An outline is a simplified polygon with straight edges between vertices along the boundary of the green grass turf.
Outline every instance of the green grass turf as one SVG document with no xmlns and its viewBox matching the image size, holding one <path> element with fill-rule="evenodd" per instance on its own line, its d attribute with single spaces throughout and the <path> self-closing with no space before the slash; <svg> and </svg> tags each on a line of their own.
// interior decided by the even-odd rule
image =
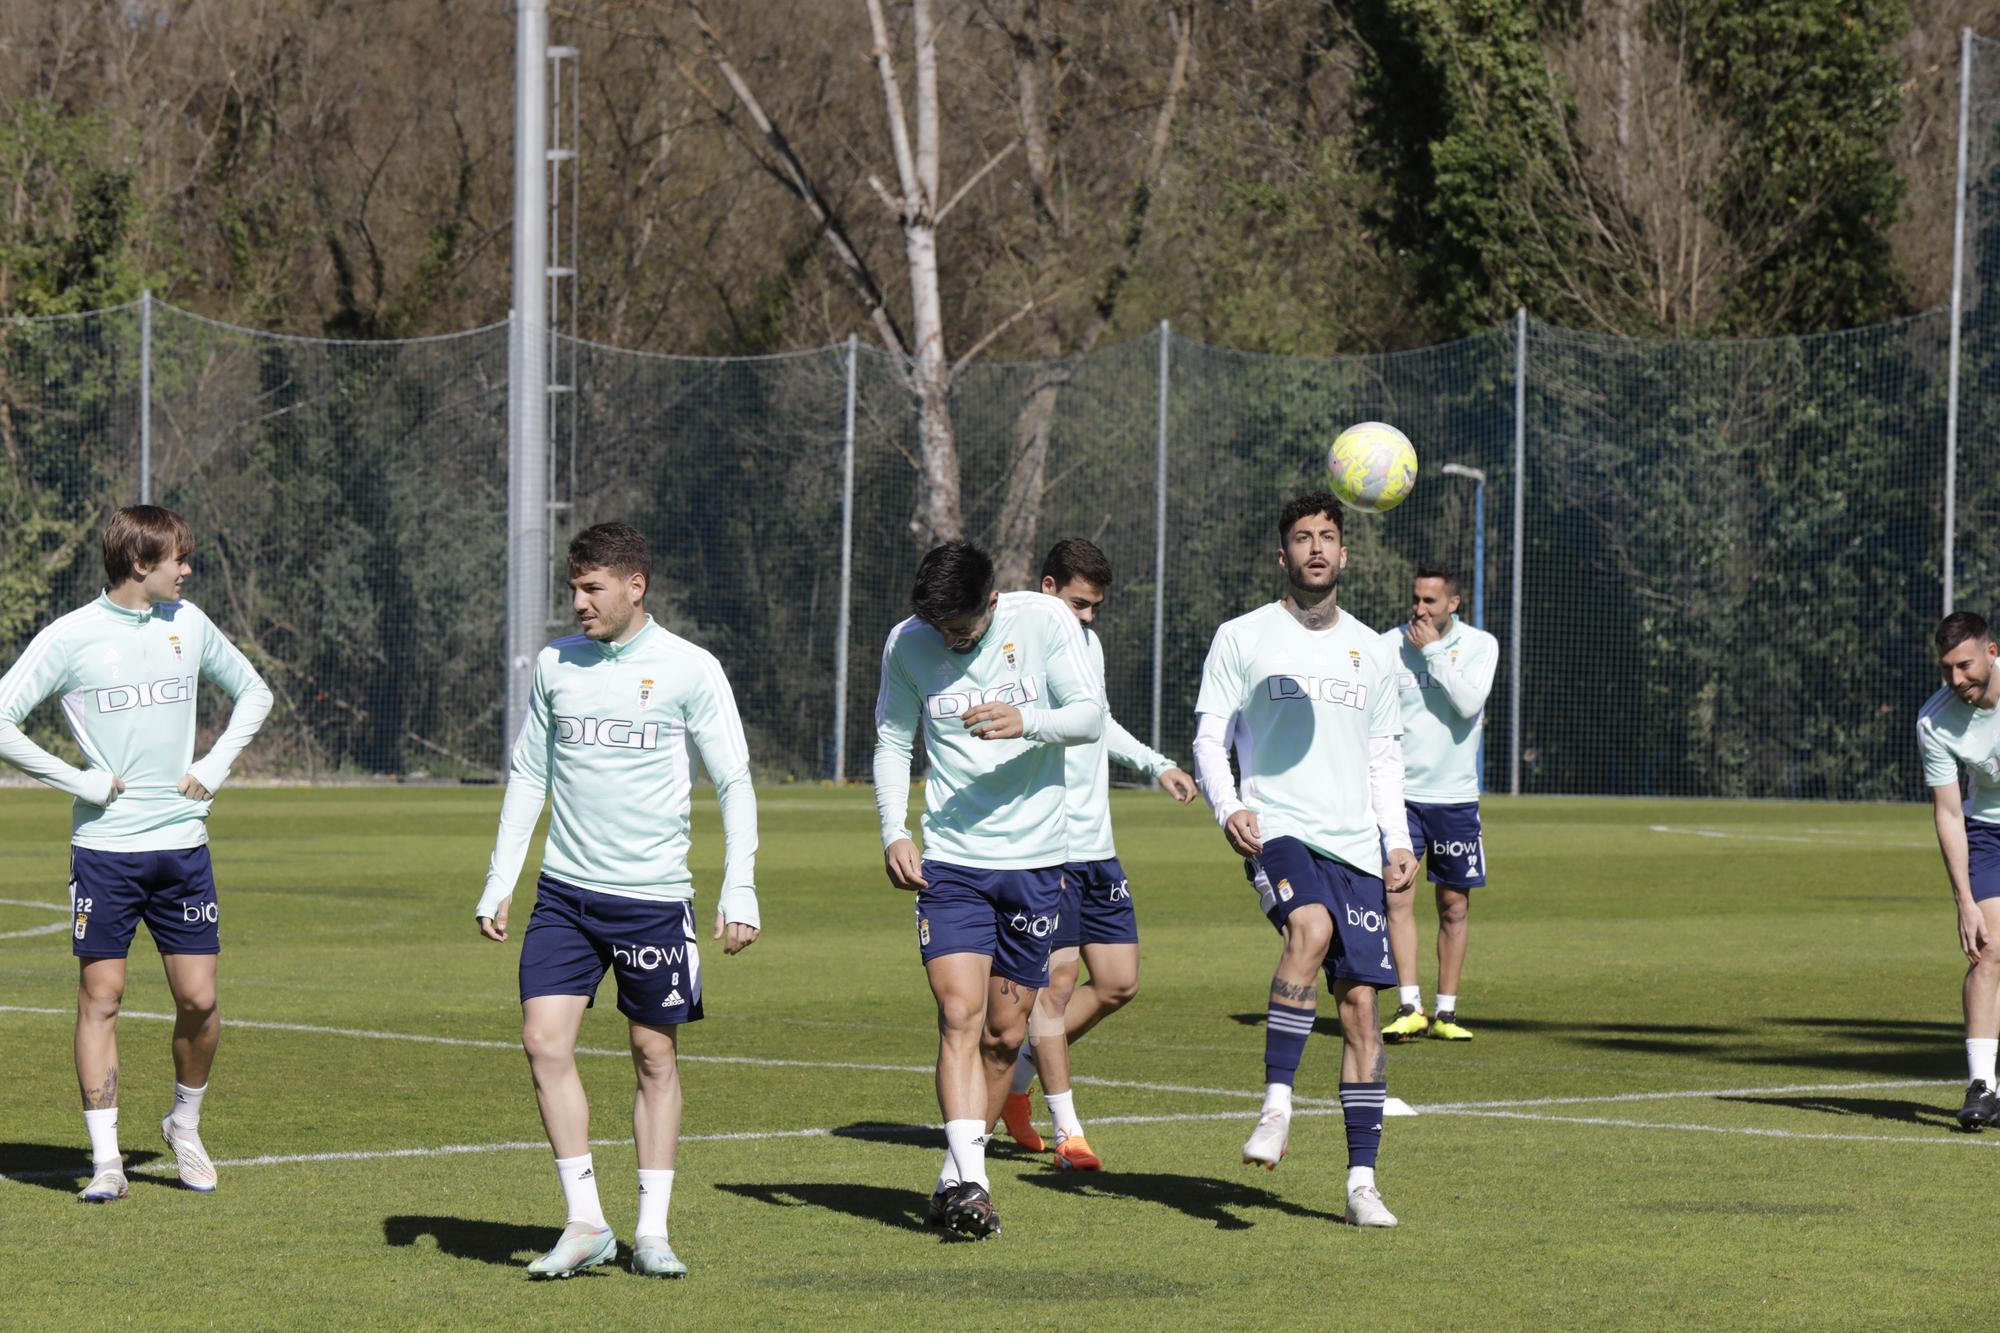
<svg viewBox="0 0 2000 1333">
<path fill-rule="evenodd" d="M 936 1130 L 702 1141 L 698 1136 L 934 1123 L 937 1107 L 924 1072 L 693 1062 L 672 1230 L 693 1277 L 672 1285 L 609 1270 L 565 1283 L 529 1284 L 519 1265 L 555 1236 L 561 1204 L 545 1148 L 223 1168 L 221 1190 L 203 1198 L 139 1172 L 129 1202 L 89 1209 L 72 1200 L 80 1178 L 0 1179 L 1 1324 L 409 1327 L 1216 1327 L 1361 1321 L 1382 1328 L 1876 1326 L 1983 1322 L 1990 1297 L 1968 1277 L 1989 1239 L 1994 1135 L 1950 1131 L 1962 1082 L 1955 929 L 1922 808 L 1545 799 L 1487 804 L 1494 887 L 1477 892 L 1462 1012 L 1478 1039 L 1395 1048 L 1389 1086 L 1417 1106 L 1695 1090 L 1789 1088 L 1768 1093 L 1431 1112 L 1388 1122 L 1380 1180 L 1402 1228 L 1365 1234 L 1339 1225 L 1345 1159 L 1338 1116 L 1297 1119 L 1289 1158 L 1274 1176 L 1238 1165 L 1261 1081 L 1261 1019 L 1276 942 L 1206 812 L 1123 791 L 1114 808 L 1145 936 L 1142 996 L 1075 1050 L 1081 1077 L 1185 1086 L 1187 1092 L 1079 1084 L 1079 1106 L 1110 1169 L 1075 1178 L 999 1144 L 992 1174 L 1006 1234 L 983 1245 L 941 1240 L 918 1223 L 941 1150 Z M 514 1042 L 516 948 L 479 941 L 471 919 L 498 811 L 497 789 L 232 790 L 212 822 L 224 907 L 224 1019 Z M 742 957 L 706 956 L 709 1019 L 687 1030 L 690 1056 L 925 1067 L 934 1056 L 933 1011 L 918 963 L 909 900 L 882 880 L 869 792 L 779 788 L 761 792 L 763 939 Z M 540 1130 L 519 1052 L 235 1026 L 226 1030 L 203 1128 L 217 1159 L 540 1142 Z M 64 1015 L 0 1011 L 0 1175 L 80 1168 L 85 1158 Z M 125 1150 L 157 1168 L 169 1068 L 164 984 L 142 936 L 122 1027 Z M 60 797 L 0 790 L 0 898 L 62 902 L 67 822 Z M 0 939 L 0 1004 L 68 1010 L 74 986 L 65 933 Z M 583 1059 L 600 1139 L 628 1134 L 629 1065 L 611 1053 Z M 596 1149 L 607 1213 L 628 1240 L 635 1203 L 630 1143 Z M 697 808 L 697 875 L 709 910 L 721 849 L 713 802 Z M 1337 1038 L 1310 1045 L 1300 1097 L 1335 1096 Z M 624 1033 L 607 991 L 583 1039 L 615 1053 Z M 0 935 L 64 919 L 42 908 L 0 905 Z"/>
</svg>

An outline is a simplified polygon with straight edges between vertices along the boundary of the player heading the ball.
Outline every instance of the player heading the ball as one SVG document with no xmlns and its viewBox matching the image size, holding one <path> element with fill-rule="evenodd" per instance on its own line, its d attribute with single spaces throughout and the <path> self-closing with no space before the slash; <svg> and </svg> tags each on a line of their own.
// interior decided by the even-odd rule
<svg viewBox="0 0 2000 1333">
<path fill-rule="evenodd" d="M 1395 984 L 1386 925 L 1388 892 L 1406 893 L 1417 869 L 1406 825 L 1395 662 L 1377 634 L 1337 607 L 1339 582 L 1347 562 L 1341 502 L 1327 492 L 1313 492 L 1286 503 L 1277 520 L 1277 561 L 1289 584 L 1285 598 L 1223 624 L 1216 633 L 1202 674 L 1194 749 L 1198 781 L 1231 847 L 1242 856 L 1268 919 L 1283 933 L 1283 947 L 1270 987 L 1266 1037 L 1266 1099 L 1258 1123 L 1242 1151 L 1243 1162 L 1274 1169 L 1288 1150 L 1292 1086 L 1317 1014 L 1319 971 L 1323 969 L 1337 999 L 1342 1035 L 1339 1088 L 1348 1144 L 1347 1221 L 1362 1226 L 1395 1226 L 1374 1181 L 1386 1099 L 1384 1051 L 1378 1032 L 1376 989 Z M 1231 743 L 1243 776 L 1240 793 L 1228 761 Z"/>
<path fill-rule="evenodd" d="M 1047 983 L 1051 940 L 1061 924 L 1063 865 L 1068 858 L 1064 747 L 1094 742 L 1103 734 L 1105 713 L 1076 618 L 1055 599 L 1036 592 L 995 592 L 992 559 L 972 543 L 952 540 L 932 549 L 921 560 L 911 597 L 913 615 L 889 631 L 881 669 L 873 771 L 886 873 L 893 887 L 914 892 L 917 941 L 939 1012 L 938 1096 L 947 1140 L 947 1154 L 928 1207 L 928 1222 L 981 1240 L 1001 1232 L 985 1164 L 985 1148 L 1003 1104 L 1038 989 Z M 928 763 L 921 855 L 907 828 L 911 755 L 920 727 Z"/>
<path fill-rule="evenodd" d="M 181 597 L 195 545 L 187 522 L 172 510 L 145 504 L 117 510 L 103 532 L 103 564 L 109 584 L 96 600 L 44 628 L 0 681 L 0 757 L 74 799 L 70 885 L 73 953 L 80 961 L 75 1056 L 94 1173 L 79 1198 L 98 1204 L 128 1197 L 117 1136 L 119 1076 L 116 1024 L 125 988 L 128 950 L 142 918 L 161 957 L 176 1009 L 172 1046 L 175 1075 L 174 1106 L 160 1126 L 184 1186 L 204 1192 L 215 1189 L 218 1176 L 199 1134 L 200 1112 L 219 1038 L 217 983 L 220 913 L 205 824 L 215 795 L 271 710 L 274 695 L 251 665 L 197 606 Z M 30 711 L 55 695 L 87 764 L 80 771 L 35 745 L 20 729 Z M 194 760 L 199 677 L 219 683 L 235 700 L 227 725 L 205 757 Z"/>
<path fill-rule="evenodd" d="M 745 736 L 730 686 L 713 655 L 660 626 L 643 609 L 652 566 L 644 537 L 629 525 L 608 522 L 578 533 L 567 551 L 573 607 L 583 632 L 551 642 L 537 658 L 528 715 L 514 751 L 492 860 L 475 915 L 483 938 L 507 941 L 509 906 L 542 805 L 552 796 L 554 809 L 519 964 L 524 1046 L 567 1208 L 567 1223 L 555 1247 L 529 1264 L 531 1276 L 561 1278 L 613 1258 L 617 1241 L 600 1205 L 589 1140 L 589 1108 L 574 1058 L 582 1020 L 607 969 L 614 973 L 637 1075 L 633 1114 L 638 1166 L 638 1218 L 630 1266 L 635 1273 L 677 1279 L 688 1271 L 670 1246 L 667 1220 L 683 1113 L 676 1051 L 680 1027 L 703 1017 L 702 979 L 688 860 L 693 761 L 697 758 L 717 786 L 726 854 L 713 935 L 732 956 L 758 939 L 760 920 L 754 885 L 756 808 Z"/>
</svg>

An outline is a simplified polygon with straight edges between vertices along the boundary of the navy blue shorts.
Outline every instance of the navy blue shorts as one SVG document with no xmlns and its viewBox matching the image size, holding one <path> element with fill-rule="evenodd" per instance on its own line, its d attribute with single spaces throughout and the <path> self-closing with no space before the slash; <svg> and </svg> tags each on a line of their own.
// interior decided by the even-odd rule
<svg viewBox="0 0 2000 1333">
<path fill-rule="evenodd" d="M 1246 870 L 1260 894 L 1260 905 L 1273 925 L 1282 929 L 1292 912 L 1311 903 L 1324 907 L 1333 922 L 1334 933 L 1324 965 L 1329 981 L 1346 980 L 1381 987 L 1397 985 L 1389 944 L 1384 880 L 1314 851 L 1295 838 L 1281 837 L 1266 841 L 1259 857 L 1246 863 Z"/>
<path fill-rule="evenodd" d="M 137 852 L 109 852 L 73 846 L 70 886 L 74 956 L 82 958 L 126 958 L 139 921 L 143 918 L 160 955 L 213 955 L 219 953 L 219 907 L 208 846 L 193 848 Z"/>
<path fill-rule="evenodd" d="M 1059 924 L 1050 944 L 1053 950 L 1100 944 L 1136 944 L 1138 940 L 1137 924 L 1127 877 L 1117 858 L 1083 862 L 1071 862 L 1064 865 L 1064 897 Z"/>
<path fill-rule="evenodd" d="M 2000 825 L 1968 818 L 1965 822 L 1968 843 L 1969 861 L 1968 867 L 1971 892 L 1975 902 L 2000 897 Z"/>
<path fill-rule="evenodd" d="M 522 944 L 519 973 L 521 1000 L 552 995 L 594 996 L 607 970 L 615 973 L 619 1010 L 634 1022 L 663 1028 L 703 1018 L 697 939 L 691 903 L 630 898 L 583 889 L 543 874 L 537 879 L 537 898 Z"/>
<path fill-rule="evenodd" d="M 1037 989 L 1048 983 L 1048 957 L 1060 923 L 1064 896 L 1062 867 L 995 869 L 962 866 L 925 859 L 920 867 L 928 886 L 918 891 L 915 907 L 921 954 L 924 963 L 958 952 L 982 954 L 992 959 L 992 974 Z"/>
<path fill-rule="evenodd" d="M 1464 889 L 1486 885 L 1482 831 L 1477 801 L 1451 804 L 1426 804 L 1406 801 L 1407 820 L 1416 856 L 1429 862 L 1429 879 L 1433 884 Z"/>
</svg>

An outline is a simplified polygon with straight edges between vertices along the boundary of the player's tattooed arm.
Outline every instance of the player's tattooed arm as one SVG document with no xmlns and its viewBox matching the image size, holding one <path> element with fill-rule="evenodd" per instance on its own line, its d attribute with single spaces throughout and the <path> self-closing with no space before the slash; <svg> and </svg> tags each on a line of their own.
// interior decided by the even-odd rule
<svg viewBox="0 0 2000 1333">
<path fill-rule="evenodd" d="M 117 1106 L 119 1074 L 117 1068 L 113 1067 L 108 1071 L 102 1084 L 96 1088 L 82 1087 L 82 1097 L 84 1109 L 89 1110 L 109 1109 Z"/>
<path fill-rule="evenodd" d="M 1297 1005 L 1316 1004 L 1318 996 L 1317 983 L 1299 984 L 1290 983 L 1280 978 L 1274 978 L 1271 987 L 1271 997 Z"/>
</svg>

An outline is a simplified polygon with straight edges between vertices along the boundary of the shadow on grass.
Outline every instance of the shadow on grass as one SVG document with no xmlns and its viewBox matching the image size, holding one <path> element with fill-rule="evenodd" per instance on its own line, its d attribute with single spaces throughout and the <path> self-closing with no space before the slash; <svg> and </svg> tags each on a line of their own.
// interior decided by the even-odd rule
<svg viewBox="0 0 2000 1333">
<path fill-rule="evenodd" d="M 1742 1096 L 1719 1099 L 1749 1105 L 1759 1105 L 1845 1116 L 1855 1116 L 1875 1120 L 1931 1128 L 1960 1129 L 1955 1114 L 1950 1110 L 1933 1105 L 1902 1099 L 1832 1096 L 1797 1095 L 1793 1096 Z"/>
<path fill-rule="evenodd" d="M 839 1183 L 796 1183 L 780 1184 L 718 1183 L 713 1188 L 775 1207 L 791 1208 L 808 1207 L 819 1208 L 889 1227 L 916 1232 L 927 1231 L 924 1218 L 929 1199 L 919 1190 Z"/>
<path fill-rule="evenodd" d="M 1317 1034 L 1339 1039 L 1342 1035 L 1340 1025 L 1337 1017 L 1327 1015 L 1314 1018 L 1313 1031 Z M 1230 1015 L 1231 1019 L 1240 1025 L 1260 1028 L 1265 1025 L 1268 1017 L 1267 1013 L 1241 1013 Z"/>
<path fill-rule="evenodd" d="M 450 1257 L 512 1268 L 523 1266 L 530 1258 L 547 1250 L 561 1236 L 558 1228 L 443 1216 L 395 1215 L 383 1220 L 384 1242 L 391 1247 L 414 1247 L 422 1236 L 433 1236 L 440 1252 Z M 598 1270 L 585 1270 L 585 1276 Z"/>
<path fill-rule="evenodd" d="M 75 1194 L 92 1176 L 89 1153 L 79 1145 L 0 1142 L 0 1177 L 66 1194 Z M 178 1181 L 147 1175 L 134 1175 L 134 1169 L 159 1159 L 159 1152 L 141 1150 L 125 1152 L 124 1158 L 128 1181 L 133 1185 L 160 1185 L 180 1189 Z"/>
<path fill-rule="evenodd" d="M 947 1144 L 941 1126 L 897 1124 L 872 1122 L 857 1122 L 831 1130 L 834 1137 L 912 1147 L 942 1152 Z M 1032 1160 L 1036 1155 L 997 1135 L 987 1145 L 986 1155 L 990 1158 L 1009 1160 Z"/>
<path fill-rule="evenodd" d="M 1237 1213 L 1261 1209 L 1289 1216 L 1344 1223 L 1344 1216 L 1308 1208 L 1285 1199 L 1268 1190 L 1223 1179 L 1166 1173 L 1067 1173 L 1025 1176 L 1022 1183 L 1058 1192 L 1105 1198 L 1124 1198 L 1157 1204 L 1224 1230 L 1247 1230 L 1256 1224 Z"/>
</svg>

